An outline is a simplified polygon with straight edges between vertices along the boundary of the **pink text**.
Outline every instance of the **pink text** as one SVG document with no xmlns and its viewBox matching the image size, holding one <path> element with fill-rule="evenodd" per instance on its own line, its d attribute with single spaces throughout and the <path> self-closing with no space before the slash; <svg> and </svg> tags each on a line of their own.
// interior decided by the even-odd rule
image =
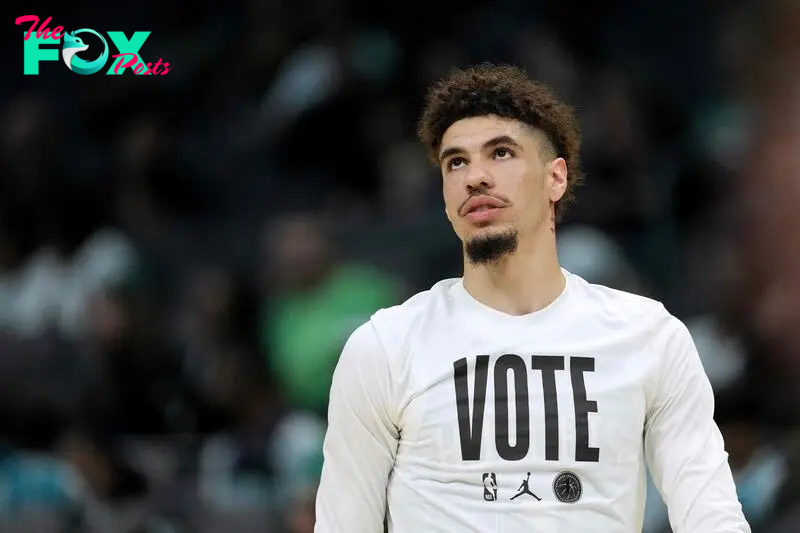
<svg viewBox="0 0 800 533">
<path fill-rule="evenodd" d="M 130 58 L 126 60 L 125 59 L 118 61 L 114 69 L 114 73 L 119 75 L 119 68 L 131 68 L 139 62 L 139 57 L 136 53 L 113 54 L 112 58 L 127 56 Z M 146 64 L 147 71 L 144 72 L 145 75 L 157 74 L 164 75 L 170 71 L 169 62 L 161 63 L 161 59 L 160 57 L 154 68 L 152 62 Z M 145 67 L 140 63 L 134 70 L 135 74 L 140 74 Z M 163 67 L 163 70 L 159 71 L 159 67 Z"/>
<path fill-rule="evenodd" d="M 42 23 L 36 31 L 36 38 L 46 39 L 51 38 L 56 40 L 60 39 L 64 32 L 63 26 L 58 26 L 52 30 L 46 26 L 51 21 L 52 17 L 47 17 Z M 19 16 L 15 22 L 16 25 L 20 25 L 26 22 L 33 22 L 23 39 L 27 41 L 39 22 L 39 17 L 34 15 Z"/>
</svg>

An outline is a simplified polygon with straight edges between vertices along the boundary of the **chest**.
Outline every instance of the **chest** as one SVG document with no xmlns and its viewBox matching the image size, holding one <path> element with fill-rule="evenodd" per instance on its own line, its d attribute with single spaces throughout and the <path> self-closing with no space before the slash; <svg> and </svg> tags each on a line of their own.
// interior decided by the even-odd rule
<svg viewBox="0 0 800 533">
<path fill-rule="evenodd" d="M 402 442 L 399 450 L 440 463 L 467 465 L 487 462 L 536 464 L 565 463 L 579 467 L 602 463 L 629 463 L 641 460 L 642 438 L 647 406 L 646 383 L 649 367 L 645 340 L 613 335 L 589 340 L 585 338 L 512 336 L 505 340 L 464 332 L 445 341 L 416 342 L 409 356 L 410 366 L 409 393 L 402 414 Z"/>
</svg>

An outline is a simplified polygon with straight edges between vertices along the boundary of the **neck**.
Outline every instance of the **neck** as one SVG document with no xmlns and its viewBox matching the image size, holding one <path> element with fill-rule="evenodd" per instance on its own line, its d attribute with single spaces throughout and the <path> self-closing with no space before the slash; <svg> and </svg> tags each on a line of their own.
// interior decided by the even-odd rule
<svg viewBox="0 0 800 533">
<path fill-rule="evenodd" d="M 465 257 L 464 270 L 464 286 L 471 296 L 485 305 L 507 314 L 518 315 L 533 313 L 550 305 L 563 292 L 566 282 L 558 260 L 554 231 L 548 228 L 526 243 L 521 239 L 517 250 L 509 256 L 489 265 L 472 265 Z"/>
</svg>

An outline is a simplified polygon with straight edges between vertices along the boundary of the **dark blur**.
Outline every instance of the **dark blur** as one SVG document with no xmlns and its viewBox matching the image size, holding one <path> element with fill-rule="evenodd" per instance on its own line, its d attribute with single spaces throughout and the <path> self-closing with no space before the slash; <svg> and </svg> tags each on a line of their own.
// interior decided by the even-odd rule
<svg viewBox="0 0 800 533">
<path fill-rule="evenodd" d="M 337 0 L 190 2 L 167 0 L 124 8 L 96 2 L 70 6 L 73 15 L 59 15 L 60 4 L 20 8 L 3 19 L 10 58 L 3 74 L 0 127 L 0 531 L 12 533 L 313 533 L 313 493 L 320 471 L 328 387 L 339 352 L 348 335 L 377 308 L 396 304 L 440 279 L 460 276 L 460 251 L 443 212 L 437 175 L 413 135 L 426 85 L 453 67 L 488 61 L 523 65 L 533 77 L 551 84 L 579 111 L 584 130 L 587 179 L 558 234 L 563 266 L 588 280 L 658 298 L 689 326 L 717 395 L 717 418 L 725 436 L 743 507 L 756 533 L 796 532 L 800 519 L 800 434 L 797 430 L 800 356 L 800 96 L 800 5 L 791 1 L 759 2 L 673 0 L 669 2 L 503 0 L 499 3 L 351 2 Z M 169 61 L 172 69 L 166 76 L 78 76 L 58 61 L 42 61 L 39 76 L 22 75 L 23 26 L 13 25 L 17 16 L 54 17 L 50 27 L 152 32 L 140 51 L 147 61 Z M 666 533 L 670 528 L 658 493 L 650 487 L 644 533 Z"/>
</svg>

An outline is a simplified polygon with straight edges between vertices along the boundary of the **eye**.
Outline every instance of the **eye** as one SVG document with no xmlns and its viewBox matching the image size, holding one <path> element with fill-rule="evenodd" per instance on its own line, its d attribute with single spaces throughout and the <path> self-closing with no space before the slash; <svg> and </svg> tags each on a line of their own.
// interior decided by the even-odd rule
<svg viewBox="0 0 800 533">
<path fill-rule="evenodd" d="M 512 151 L 506 148 L 497 148 L 494 152 L 495 157 L 498 159 L 506 159 L 511 157 L 514 155 Z"/>
<path fill-rule="evenodd" d="M 455 170 L 459 168 L 465 164 L 467 162 L 462 158 L 458 157 L 452 158 L 454 159 L 449 160 L 446 166 L 448 170 Z"/>
</svg>

